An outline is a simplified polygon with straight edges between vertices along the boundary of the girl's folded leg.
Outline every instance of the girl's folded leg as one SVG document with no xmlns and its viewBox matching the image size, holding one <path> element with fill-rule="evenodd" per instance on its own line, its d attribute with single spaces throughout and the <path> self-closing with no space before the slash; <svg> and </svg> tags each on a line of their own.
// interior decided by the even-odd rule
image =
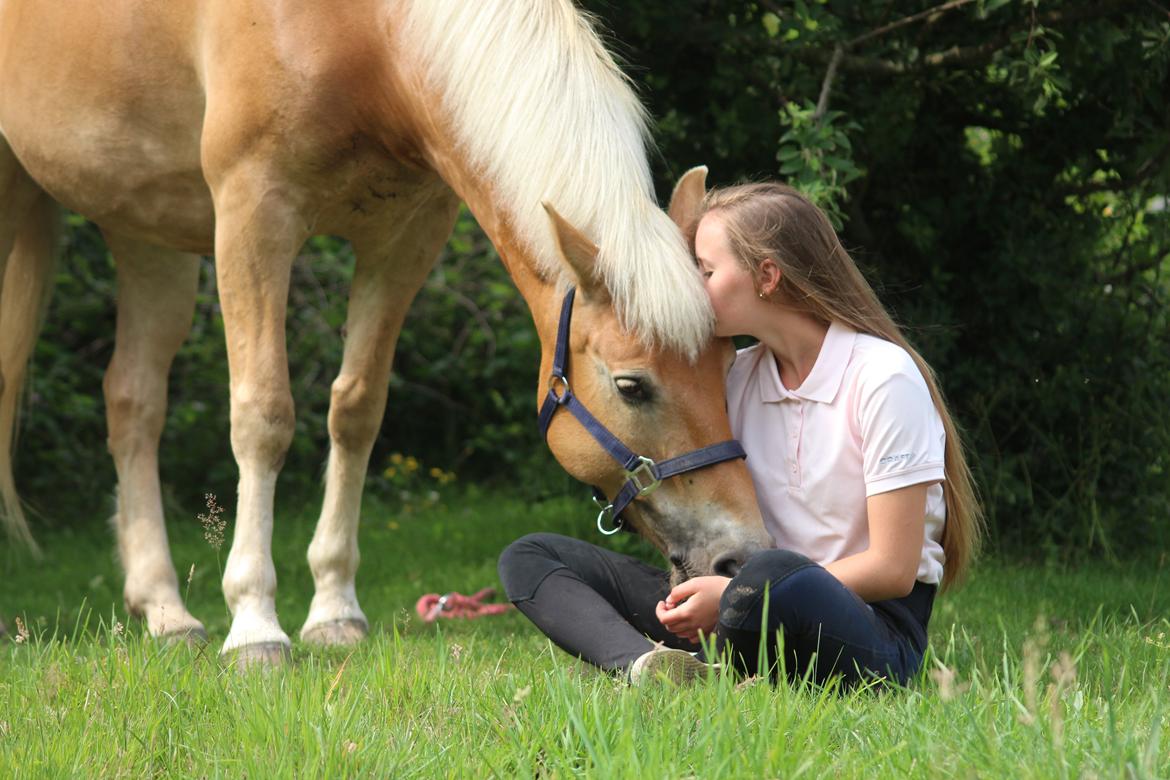
<svg viewBox="0 0 1170 780">
<path fill-rule="evenodd" d="M 561 649 L 608 671 L 626 671 L 634 661 L 659 643 L 693 652 L 699 648 L 667 632 L 655 615 L 655 605 L 670 592 L 669 574 L 632 557 L 609 551 L 578 539 L 546 533 L 523 536 L 504 550 L 499 561 L 499 574 L 509 599 Z"/>
<path fill-rule="evenodd" d="M 880 677 L 905 683 L 919 670 L 926 643 L 926 634 L 935 588 L 920 582 L 908 597 L 867 604 L 823 568 L 801 555 L 785 550 L 769 550 L 754 556 L 729 584 L 721 600 L 719 622 L 716 632 L 720 647 L 730 649 L 733 663 L 746 674 L 765 672 L 776 677 L 781 668 L 790 680 L 807 675 L 820 684 L 836 674 L 848 685 Z M 783 658 L 777 646 L 778 633 L 783 643 Z"/>
</svg>

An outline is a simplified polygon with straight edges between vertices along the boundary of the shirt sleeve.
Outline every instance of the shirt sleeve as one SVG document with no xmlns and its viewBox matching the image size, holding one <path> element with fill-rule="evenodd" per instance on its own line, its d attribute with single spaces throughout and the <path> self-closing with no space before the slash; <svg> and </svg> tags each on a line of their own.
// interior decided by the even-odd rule
<svg viewBox="0 0 1170 780">
<path fill-rule="evenodd" d="M 945 431 L 924 381 L 912 363 L 910 369 L 900 369 L 861 391 L 858 410 L 867 497 L 918 484 L 944 481 Z"/>
</svg>

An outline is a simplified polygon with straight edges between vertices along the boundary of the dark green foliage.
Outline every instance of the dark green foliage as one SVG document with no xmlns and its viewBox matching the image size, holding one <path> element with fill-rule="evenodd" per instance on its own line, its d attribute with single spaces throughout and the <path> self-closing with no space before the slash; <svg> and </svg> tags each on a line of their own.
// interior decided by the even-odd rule
<svg viewBox="0 0 1170 780">
<path fill-rule="evenodd" d="M 1167 321 L 1170 287 L 1170 85 L 1170 16 L 1164 4 L 1149 2 L 791 2 L 736 3 L 711 0 L 621 7 L 601 0 L 589 4 L 611 29 L 660 123 L 660 180 L 665 184 L 691 164 L 708 163 L 714 183 L 782 175 L 844 219 L 843 236 L 882 296 L 937 371 L 967 437 L 995 536 L 1003 545 L 1111 553 L 1166 542 L 1170 497 L 1170 331 Z M 819 106 L 836 48 L 841 50 L 824 106 Z"/>
<path fill-rule="evenodd" d="M 399 342 L 386 418 L 370 464 L 373 473 L 381 473 L 393 452 L 411 453 L 429 467 L 456 473 L 460 480 L 502 480 L 533 496 L 563 491 L 573 483 L 555 464 L 536 430 L 536 374 L 541 350 L 526 307 L 491 246 L 469 214 L 463 212 L 437 266 L 412 307 Z M 16 478 L 23 492 L 50 517 L 67 517 L 75 507 L 89 509 L 97 497 L 113 495 L 114 471 L 104 447 L 105 427 L 101 380 L 113 350 L 115 283 L 114 265 L 95 227 L 73 215 L 46 328 L 37 347 L 21 433 Z M 283 488 L 314 495 L 328 452 L 327 415 L 331 383 L 340 366 L 348 289 L 355 261 L 348 243 L 324 236 L 311 239 L 294 265 L 287 332 L 292 390 L 297 408 L 297 430 L 281 476 Z M 215 292 L 214 266 L 205 260 L 192 335 L 178 355 L 171 372 L 169 416 L 161 452 L 164 483 L 183 506 L 200 506 L 204 492 L 233 496 L 237 474 L 229 443 L 228 377 L 222 323 Z"/>
<path fill-rule="evenodd" d="M 462 213 L 443 257 L 415 301 L 400 340 L 391 388 L 393 409 L 383 425 L 382 447 L 419 453 L 424 459 L 460 473 L 469 468 L 474 476 L 526 474 L 516 482 L 528 482 L 531 471 L 540 472 L 551 459 L 536 429 L 537 371 L 542 350 L 526 306 L 514 288 L 494 250 L 468 213 Z"/>
<path fill-rule="evenodd" d="M 1170 330 L 1167 324 L 1170 167 L 1170 21 L 1165 4 L 1151 0 L 1037 3 L 984 0 L 938 4 L 910 2 L 687 0 L 630 4 L 588 0 L 658 121 L 655 173 L 663 197 L 681 170 L 705 162 L 715 183 L 784 176 L 811 194 L 835 216 L 864 270 L 936 370 L 967 437 L 996 538 L 1005 547 L 1113 554 L 1169 542 L 1165 519 L 1170 513 Z M 390 453 L 400 451 L 469 479 L 495 478 L 541 491 L 569 487 L 534 431 L 538 346 L 525 309 L 488 244 L 466 214 L 411 312 L 397 354 L 388 415 L 371 466 L 380 474 Z M 112 266 L 91 227 L 74 223 L 45 337 L 39 345 L 19 467 L 21 487 L 39 497 L 92 496 L 113 482 L 105 454 L 99 375 L 113 345 Z M 325 418 L 331 380 L 339 366 L 345 295 L 353 259 L 344 243 L 321 237 L 309 243 L 295 270 L 289 334 L 299 431 L 284 472 L 284 481 L 313 487 L 328 451 Z M 227 391 L 221 327 L 208 263 L 194 333 L 173 371 L 171 416 L 164 442 L 164 478 L 192 507 L 208 488 L 230 496 L 235 472 L 227 442 Z"/>
</svg>

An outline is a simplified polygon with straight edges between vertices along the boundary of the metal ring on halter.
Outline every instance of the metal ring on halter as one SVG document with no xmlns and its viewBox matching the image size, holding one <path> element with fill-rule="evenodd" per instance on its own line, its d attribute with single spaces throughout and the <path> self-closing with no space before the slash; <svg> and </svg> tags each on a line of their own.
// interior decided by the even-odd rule
<svg viewBox="0 0 1170 780">
<path fill-rule="evenodd" d="M 620 517 L 617 519 L 612 528 L 607 530 L 602 524 L 603 519 L 607 517 L 612 523 L 613 519 L 613 505 L 609 504 L 601 509 L 597 518 L 597 527 L 600 533 L 604 535 L 612 535 L 621 530 L 623 523 Z"/>
<path fill-rule="evenodd" d="M 661 485 L 661 479 L 657 477 L 654 469 L 656 465 L 655 461 L 645 456 L 639 456 L 640 463 L 635 469 L 626 472 L 626 478 L 634 483 L 638 490 L 638 496 L 643 496 L 652 492 Z M 644 485 L 643 479 L 649 479 Z"/>
<path fill-rule="evenodd" d="M 568 379 L 564 375 L 551 374 L 549 378 L 549 390 L 552 394 L 558 403 L 561 403 L 567 396 L 570 391 L 570 385 Z M 558 382 L 563 386 L 563 391 L 558 395 L 555 391 L 555 387 Z"/>
</svg>

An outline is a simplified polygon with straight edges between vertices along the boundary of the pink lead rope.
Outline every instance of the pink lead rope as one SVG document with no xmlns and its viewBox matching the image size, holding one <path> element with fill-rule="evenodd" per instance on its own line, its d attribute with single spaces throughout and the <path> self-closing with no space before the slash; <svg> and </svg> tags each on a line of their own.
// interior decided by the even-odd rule
<svg viewBox="0 0 1170 780">
<path fill-rule="evenodd" d="M 469 596 L 452 591 L 441 596 L 437 594 L 425 594 L 416 602 L 416 611 L 424 622 L 431 623 L 440 617 L 447 618 L 473 618 L 501 614 L 515 607 L 509 603 L 483 603 L 484 599 L 495 595 L 495 588 L 487 587 Z"/>
</svg>

